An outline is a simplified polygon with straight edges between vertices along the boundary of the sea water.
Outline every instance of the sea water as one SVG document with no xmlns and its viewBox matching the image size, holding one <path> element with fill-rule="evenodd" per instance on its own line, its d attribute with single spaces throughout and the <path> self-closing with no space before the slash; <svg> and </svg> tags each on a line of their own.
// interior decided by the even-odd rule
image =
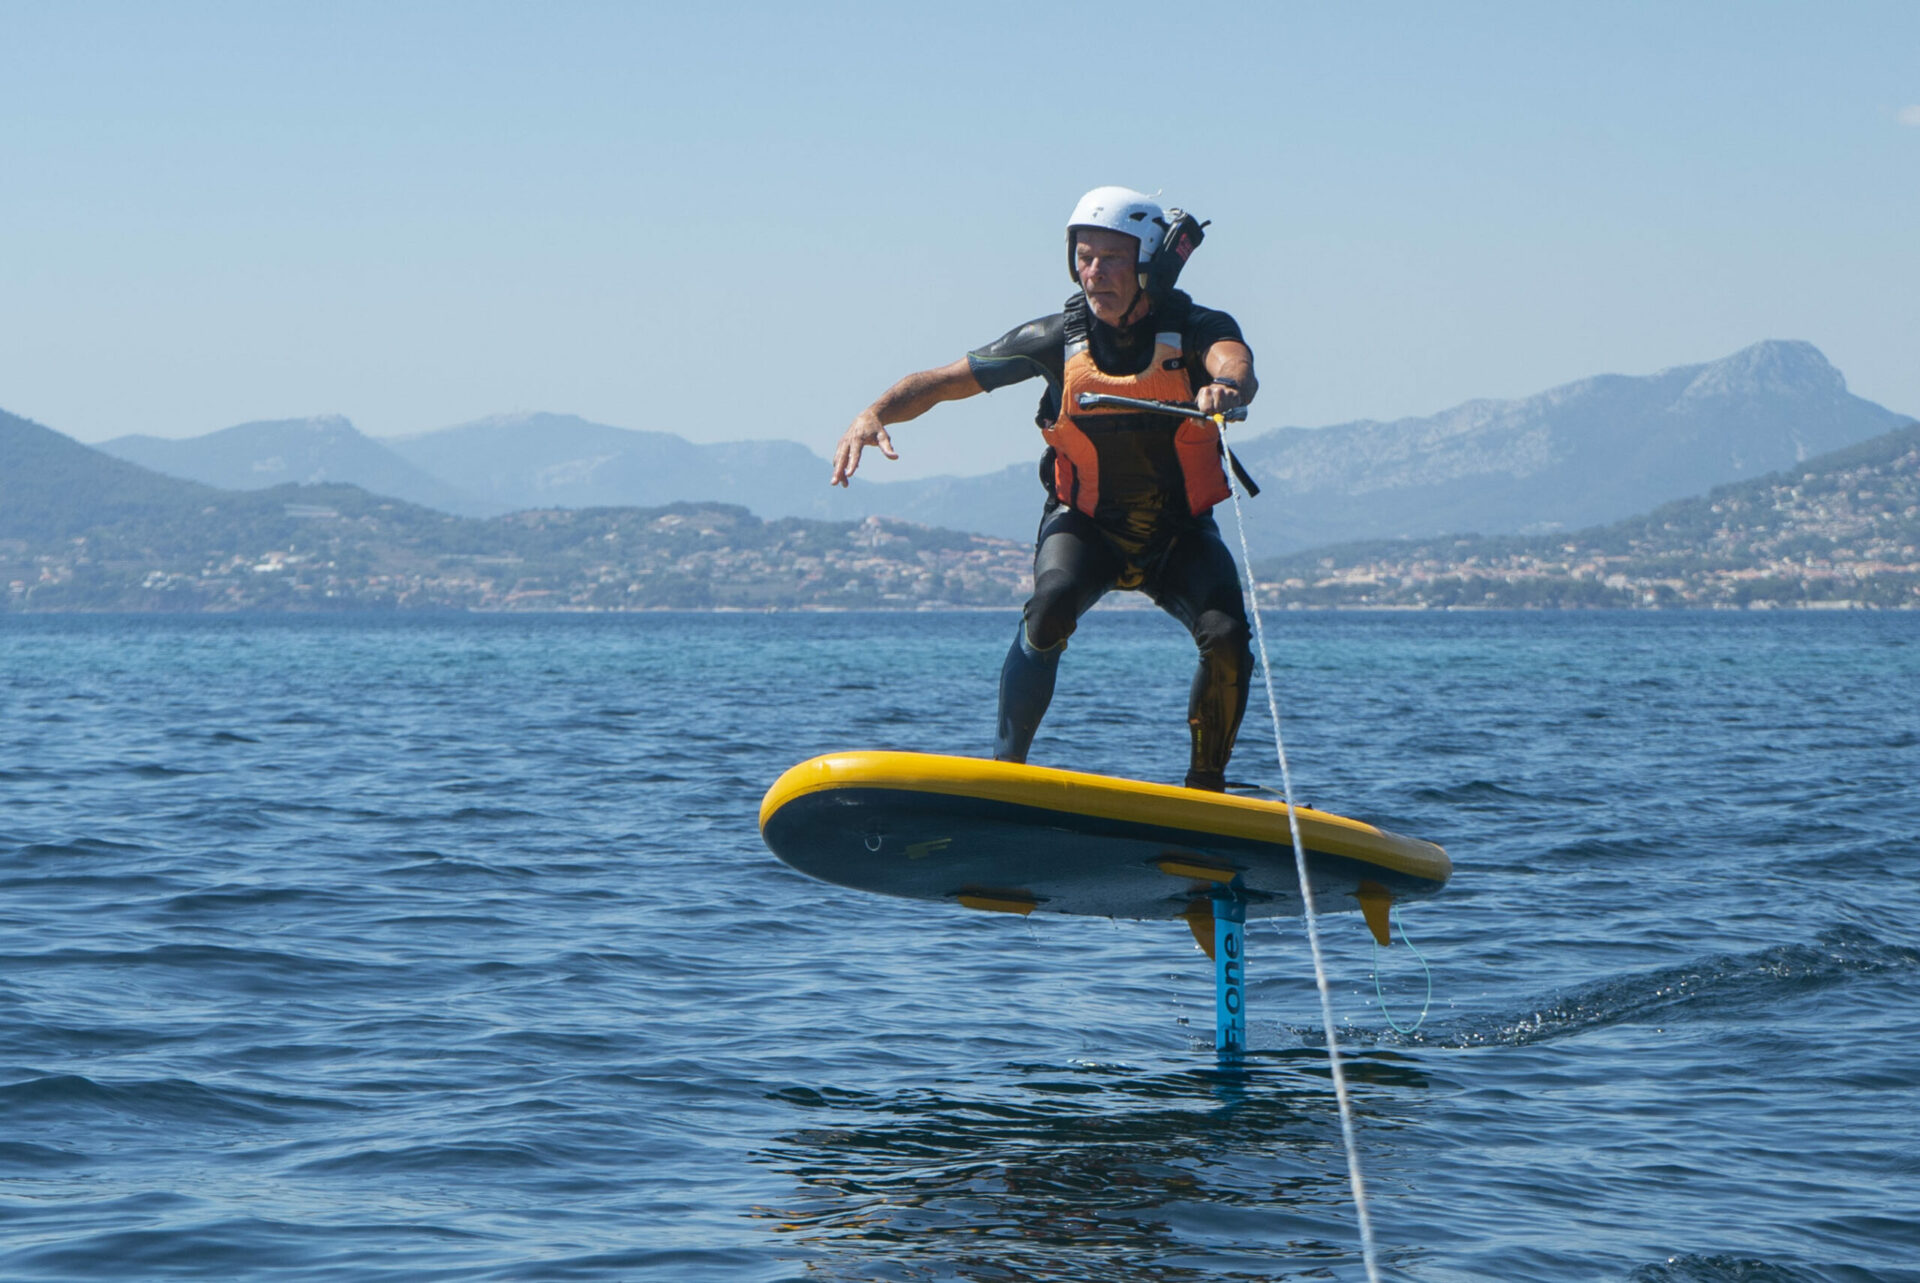
<svg viewBox="0 0 1920 1283">
<path fill-rule="evenodd" d="M 788 764 L 839 747 L 985 753 L 1011 614 L 0 618 L 0 1279 L 1172 1280 L 1361 1278 L 1358 1241 L 1301 923 L 1258 920 L 1249 931 L 1251 1056 L 1240 1073 L 1215 1070 L 1210 969 L 1183 925 L 994 915 L 862 895 L 805 879 L 771 858 L 755 831 L 759 797 Z M 1301 800 L 1446 845 L 1454 883 L 1401 918 L 1433 967 L 1434 1010 L 1411 1037 L 1392 1032 L 1375 996 L 1375 953 L 1357 914 L 1322 922 L 1385 1276 L 1395 1279 L 1751 1283 L 1920 1279 L 1920 615 L 1280 614 L 1269 621 L 1289 752 Z M 1072 643 L 1034 761 L 1165 781 L 1184 771 L 1190 642 L 1160 615 L 1096 611 Z M 1377 956 L 1379 985 L 1404 1026 L 1425 993 L 1419 962 L 1399 943 Z M 1255 701 L 1232 774 L 1273 783 L 1272 736 Z"/>
</svg>

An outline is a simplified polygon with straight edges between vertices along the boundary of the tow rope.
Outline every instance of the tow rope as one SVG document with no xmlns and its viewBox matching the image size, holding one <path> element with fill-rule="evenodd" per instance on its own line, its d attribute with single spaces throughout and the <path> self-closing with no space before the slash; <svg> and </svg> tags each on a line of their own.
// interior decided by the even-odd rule
<svg viewBox="0 0 1920 1283">
<path fill-rule="evenodd" d="M 1270 667 L 1239 489 L 1231 477 L 1240 471 L 1237 466 L 1229 470 L 1229 487 L 1241 549 L 1249 609 L 1254 625 L 1260 666 L 1270 711 L 1307 934 L 1322 1011 L 1331 1076 L 1338 1105 L 1351 1189 L 1354 1197 L 1364 1263 L 1369 1283 L 1380 1283 L 1364 1178 L 1358 1153 L 1353 1114 L 1334 1022 L 1330 990 L 1320 943 L 1315 902 L 1308 875 L 1305 846 L 1299 826 L 1289 765 L 1284 746 L 1272 672 Z M 1223 433 L 1228 414 L 1210 416 Z"/>
</svg>

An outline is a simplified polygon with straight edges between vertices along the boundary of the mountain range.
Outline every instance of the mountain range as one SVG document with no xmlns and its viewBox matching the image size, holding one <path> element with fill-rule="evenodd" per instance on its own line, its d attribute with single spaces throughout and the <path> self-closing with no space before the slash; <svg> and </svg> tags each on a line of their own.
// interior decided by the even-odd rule
<svg viewBox="0 0 1920 1283">
<path fill-rule="evenodd" d="M 682 502 L 662 507 L 544 508 L 485 518 L 459 517 L 334 482 L 237 491 L 164 476 L 90 448 L 40 425 L 0 412 L 0 610 L 633 609 L 664 608 L 904 609 L 1016 605 L 1031 587 L 1029 544 L 876 517 L 860 521 L 762 520 L 738 506 Z M 1780 471 L 1662 506 L 1635 518 L 1571 533 L 1395 539 L 1320 548 L 1256 564 L 1266 602 L 1294 606 L 1866 606 L 1920 608 L 1920 424 L 1909 425 Z"/>
<path fill-rule="evenodd" d="M 1895 429 L 1908 419 L 1849 393 L 1841 374 L 1809 343 L 1770 340 L 1708 364 L 1674 367 L 1643 378 L 1603 374 L 1518 401 L 1476 400 L 1428 418 L 1350 424 L 1318 431 L 1269 433 L 1249 441 L 1238 451 L 1276 502 L 1261 524 L 1277 530 L 1260 551 L 1284 551 L 1365 538 L 1420 538 L 1452 532 L 1504 534 L 1574 529 L 1617 520 L 1720 485 L 1772 472 Z"/>
<path fill-rule="evenodd" d="M 1025 594 L 1031 551 L 1021 543 L 878 518 L 839 522 L 791 518 L 765 522 L 738 506 L 679 503 L 662 507 L 549 508 L 485 518 L 459 517 L 331 481 L 229 491 L 159 474 L 99 452 L 39 424 L 0 411 L 0 611 L 188 611 L 360 609 L 597 610 L 748 608 L 909 609 L 966 606 L 1013 608 Z"/>
<path fill-rule="evenodd" d="M 1422 538 L 1459 530 L 1495 535 L 1573 529 L 1626 517 L 1667 501 L 1774 470 L 1893 429 L 1905 418 L 1850 393 L 1841 374 L 1808 342 L 1766 341 L 1710 363 L 1675 367 L 1647 376 L 1601 375 L 1518 400 L 1478 400 L 1423 418 L 1238 433 L 1232 445 L 1265 492 L 1249 511 L 1250 539 L 1257 556 L 1371 538 Z M 1031 462 L 983 475 L 886 482 L 884 460 L 871 463 L 845 492 L 825 485 L 828 461 L 796 442 L 772 440 L 701 444 L 670 434 L 596 424 L 569 414 L 510 414 L 400 438 L 370 439 L 338 416 L 247 424 L 187 440 L 121 436 L 99 448 L 169 475 L 226 488 L 256 488 L 292 481 L 341 481 L 446 512 L 480 517 L 520 509 L 637 506 L 708 500 L 742 505 L 764 518 L 854 519 L 879 514 L 1014 539 L 1030 539 L 1044 495 Z"/>
<path fill-rule="evenodd" d="M 359 432 L 345 416 L 327 415 L 303 419 L 250 422 L 192 438 L 171 439 L 139 434 L 119 437 L 98 446 L 105 452 L 157 472 L 228 490 L 264 489 L 284 484 L 352 483 L 369 491 L 461 515 L 489 515 L 486 505 L 380 442 Z"/>
</svg>

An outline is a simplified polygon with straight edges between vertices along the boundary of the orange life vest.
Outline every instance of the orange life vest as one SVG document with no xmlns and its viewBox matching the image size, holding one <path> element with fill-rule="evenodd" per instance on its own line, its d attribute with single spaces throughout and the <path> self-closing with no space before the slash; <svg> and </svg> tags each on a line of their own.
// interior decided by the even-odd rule
<svg viewBox="0 0 1920 1283">
<path fill-rule="evenodd" d="M 1096 441 L 1103 417 L 1139 423 L 1139 416 L 1129 411 L 1079 410 L 1077 397 L 1083 393 L 1098 393 L 1172 402 L 1190 402 L 1194 393 L 1193 381 L 1183 359 L 1182 335 L 1177 332 L 1156 333 L 1152 360 L 1146 370 L 1136 375 L 1111 375 L 1100 370 L 1091 355 L 1086 324 L 1076 325 L 1075 307 L 1070 303 L 1061 409 L 1052 425 L 1042 425 L 1043 436 L 1054 452 L 1053 487 L 1058 499 L 1092 517 L 1100 500 L 1099 450 Z M 1189 511 L 1199 517 L 1230 496 L 1218 426 L 1208 419 L 1194 418 L 1179 421 L 1163 418 L 1172 437 Z M 1077 296 L 1079 310 L 1087 305 Z"/>
</svg>

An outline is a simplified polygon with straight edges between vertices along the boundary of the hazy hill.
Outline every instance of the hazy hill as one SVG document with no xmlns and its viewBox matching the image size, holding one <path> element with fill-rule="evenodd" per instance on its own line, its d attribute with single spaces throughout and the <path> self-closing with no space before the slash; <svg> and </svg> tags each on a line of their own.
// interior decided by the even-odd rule
<svg viewBox="0 0 1920 1283">
<path fill-rule="evenodd" d="M 1731 606 L 1851 603 L 1920 609 L 1920 423 L 1902 428 L 1776 472 L 1666 504 L 1641 515 L 1569 533 L 1369 541 L 1318 548 L 1256 563 L 1259 576 L 1280 600 L 1323 605 L 1696 605 Z"/>
<path fill-rule="evenodd" d="M 828 464 L 799 443 L 773 440 L 698 444 L 671 433 L 630 429 L 591 422 L 574 415 L 527 413 L 497 416 L 421 434 L 389 439 L 386 444 L 397 454 L 424 471 L 503 510 L 562 507 L 653 506 L 682 501 L 717 500 L 739 504 L 763 516 L 824 515 L 829 510 L 824 493 Z"/>
<path fill-rule="evenodd" d="M 285 484 L 343 483 L 444 511 L 472 515 L 486 515 L 507 510 L 504 506 L 491 504 L 414 465 L 387 446 L 361 433 L 343 416 L 329 415 L 309 418 L 251 422 L 189 439 L 169 439 L 143 435 L 126 435 L 100 444 L 98 449 L 158 472 L 230 490 L 260 489 Z"/>
<path fill-rule="evenodd" d="M 454 531 L 475 523 L 344 485 L 284 485 L 267 490 L 231 491 L 164 476 L 82 444 L 44 426 L 0 411 L 0 540 L 11 541 L 23 555 L 44 554 L 56 545 L 83 543 L 90 561 L 103 556 L 202 557 L 285 542 L 295 537 L 315 510 L 325 510 L 335 519 L 383 523 L 395 529 Z"/>
<path fill-rule="evenodd" d="M 386 442 L 395 452 L 457 488 L 506 509 L 557 507 L 648 506 L 686 501 L 719 501 L 741 505 L 766 518 L 854 519 L 877 514 L 938 526 L 1022 539 L 1031 538 L 1044 497 L 1032 463 L 1022 463 L 989 475 L 885 482 L 885 461 L 871 458 L 847 491 L 829 488 L 830 461 L 794 441 L 768 440 L 699 444 L 670 433 L 629 429 L 596 423 L 571 415 L 527 413 L 500 416 Z"/>
<path fill-rule="evenodd" d="M 0 411 L 0 538 L 43 540 L 68 539 L 98 525 L 182 517 L 220 500 L 218 492 L 203 485 L 162 476 L 141 467 L 108 456 L 30 420 Z"/>
<path fill-rule="evenodd" d="M 1423 537 L 1454 531 L 1498 533 L 1577 528 L 1620 518 L 1727 482 L 1758 475 L 1887 432 L 1907 420 L 1847 392 L 1843 376 L 1809 343 L 1768 341 L 1708 364 L 1677 367 L 1644 377 L 1602 375 L 1516 401 L 1474 401 L 1428 418 L 1265 433 L 1235 447 L 1265 489 L 1253 523 L 1256 553 L 1268 553 L 1367 538 Z"/>
<path fill-rule="evenodd" d="M 911 481 L 860 483 L 868 472 L 882 472 L 886 460 L 868 461 L 847 494 L 853 504 L 866 512 L 1030 542 L 1034 537 L 1046 499 L 1046 491 L 1036 472 L 1042 444 L 1035 432 L 1035 460 L 1015 464 L 994 473 L 965 477 L 941 476 Z"/>
<path fill-rule="evenodd" d="M 891 521 L 762 520 L 737 506 L 706 504 L 522 511 L 487 519 L 462 518 L 331 482 L 231 492 L 153 473 L 23 419 L 0 413 L 0 610 L 293 610 L 373 608 L 628 610 L 663 607 L 872 608 L 1018 604 L 1031 555 L 1023 544 Z"/>
</svg>

